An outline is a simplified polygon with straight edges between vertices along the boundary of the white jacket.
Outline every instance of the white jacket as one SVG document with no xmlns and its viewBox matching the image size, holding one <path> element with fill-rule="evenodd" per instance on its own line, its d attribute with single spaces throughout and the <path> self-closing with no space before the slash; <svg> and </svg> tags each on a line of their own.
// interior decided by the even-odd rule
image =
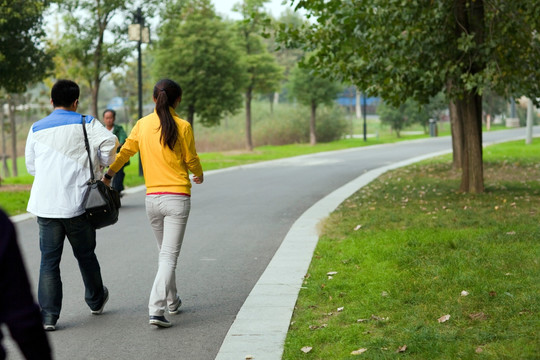
<svg viewBox="0 0 540 360">
<path fill-rule="evenodd" d="M 28 135 L 25 151 L 26 166 L 29 174 L 33 175 L 34 179 L 27 208 L 28 212 L 40 217 L 53 218 L 71 218 L 84 213 L 83 200 L 87 187 L 86 183 L 90 178 L 89 162 L 85 145 L 81 114 L 61 109 L 56 109 L 48 116 L 32 125 Z M 116 136 L 109 131 L 96 119 L 87 115 L 85 123 L 91 152 L 95 178 L 100 180 L 102 175 L 101 168 L 111 164 L 115 159 L 118 142 Z"/>
</svg>

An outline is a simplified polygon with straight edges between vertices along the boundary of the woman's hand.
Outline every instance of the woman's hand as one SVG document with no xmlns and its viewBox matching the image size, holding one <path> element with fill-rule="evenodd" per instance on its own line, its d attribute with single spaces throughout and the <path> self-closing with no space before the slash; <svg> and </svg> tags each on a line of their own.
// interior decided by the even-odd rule
<svg viewBox="0 0 540 360">
<path fill-rule="evenodd" d="M 101 180 L 105 185 L 110 186 L 111 186 L 111 180 L 108 179 L 103 176 Z"/>
</svg>

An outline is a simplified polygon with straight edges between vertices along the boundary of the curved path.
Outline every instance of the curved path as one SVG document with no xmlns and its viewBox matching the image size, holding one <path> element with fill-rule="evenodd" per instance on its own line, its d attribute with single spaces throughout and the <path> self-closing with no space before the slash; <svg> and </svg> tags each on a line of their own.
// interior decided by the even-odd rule
<svg viewBox="0 0 540 360">
<path fill-rule="evenodd" d="M 314 226 L 348 196 L 382 172 L 418 159 L 451 150 L 450 137 L 441 137 L 303 156 L 208 172 L 204 184 L 193 187 L 192 210 L 179 262 L 177 279 L 183 302 L 182 313 L 168 317 L 174 325 L 171 329 L 161 330 L 148 326 L 147 301 L 157 264 L 157 250 L 144 210 L 144 192 L 134 189 L 124 198 L 119 223 L 113 227 L 98 230 L 98 254 L 105 283 L 110 291 L 110 299 L 102 316 L 92 316 L 83 299 L 84 289 L 76 263 L 67 244 L 61 266 L 64 294 L 63 310 L 56 331 L 49 336 L 57 359 L 143 359 L 165 357 L 194 360 L 241 359 L 250 354 L 257 359 L 280 359 L 284 339 L 301 281 L 309 264 L 316 241 Z M 35 289 L 39 268 L 39 251 L 36 221 L 15 217 L 21 247 Z M 484 133 L 484 142 L 502 141 L 524 137 L 524 128 Z M 20 358 L 9 339 L 4 341 L 13 360 Z"/>
</svg>

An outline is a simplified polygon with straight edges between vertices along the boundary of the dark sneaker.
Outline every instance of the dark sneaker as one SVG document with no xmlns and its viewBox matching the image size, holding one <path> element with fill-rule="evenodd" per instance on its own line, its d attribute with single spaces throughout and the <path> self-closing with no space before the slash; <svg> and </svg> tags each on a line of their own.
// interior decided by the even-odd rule
<svg viewBox="0 0 540 360">
<path fill-rule="evenodd" d="M 180 298 L 178 296 L 178 303 L 171 308 L 169 308 L 169 314 L 173 315 L 178 314 L 180 310 L 179 309 L 182 304 L 182 302 Z"/>
<path fill-rule="evenodd" d="M 56 329 L 54 324 L 44 324 L 43 327 L 45 331 L 55 331 L 55 329 Z"/>
<path fill-rule="evenodd" d="M 109 293 L 107 287 L 104 286 L 104 297 L 103 302 L 100 308 L 96 310 L 91 310 L 91 313 L 95 315 L 98 315 L 102 313 L 105 305 L 107 302 L 109 298 Z"/>
<path fill-rule="evenodd" d="M 149 323 L 150 325 L 154 325 L 163 328 L 167 328 L 172 326 L 172 324 L 163 316 L 150 316 Z"/>
</svg>

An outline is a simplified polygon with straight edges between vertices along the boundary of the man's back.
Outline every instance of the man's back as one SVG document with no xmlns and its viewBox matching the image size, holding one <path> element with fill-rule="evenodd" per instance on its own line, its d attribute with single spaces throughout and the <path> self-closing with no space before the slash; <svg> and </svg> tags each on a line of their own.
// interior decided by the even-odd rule
<svg viewBox="0 0 540 360">
<path fill-rule="evenodd" d="M 75 112 L 62 109 L 56 109 L 48 116 L 34 124 L 29 132 L 25 153 L 28 172 L 35 177 L 31 192 L 27 210 L 40 217 L 57 218 L 70 218 L 85 213 L 82 204 L 84 194 L 86 190 L 86 183 L 90 178 L 88 157 L 84 143 L 84 135 L 82 125 L 82 115 Z M 97 120 L 90 116 L 86 116 L 85 123 L 92 155 L 95 177 L 100 179 L 99 165 L 106 166 L 114 161 L 116 150 L 116 137 L 102 126 Z"/>
</svg>

